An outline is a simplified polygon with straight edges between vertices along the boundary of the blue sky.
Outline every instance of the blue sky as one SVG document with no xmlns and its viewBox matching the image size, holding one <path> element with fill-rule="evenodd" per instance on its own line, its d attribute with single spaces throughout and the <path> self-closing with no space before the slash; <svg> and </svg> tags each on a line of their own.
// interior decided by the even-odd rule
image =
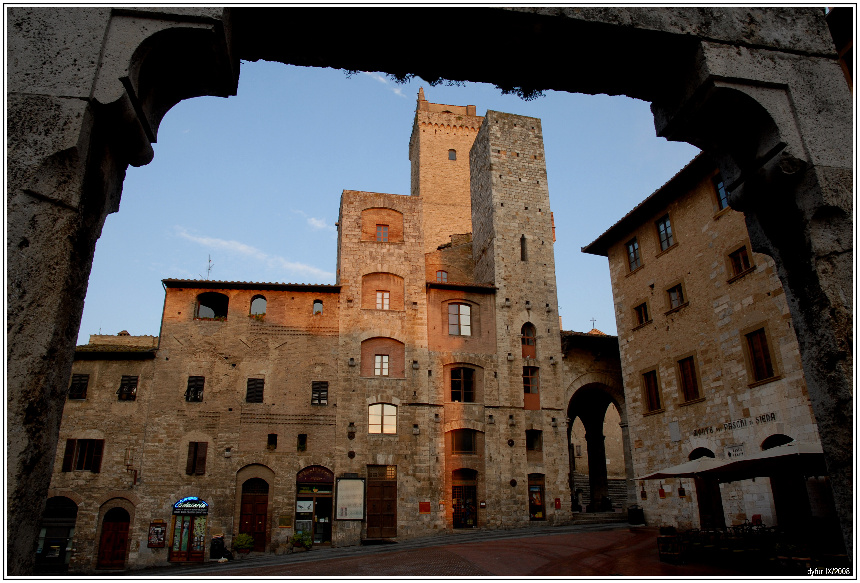
<svg viewBox="0 0 860 583">
<path fill-rule="evenodd" d="M 627 98 L 549 92 L 530 103 L 485 84 L 470 83 L 462 87 L 431 86 L 418 78 L 402 86 L 377 73 L 359 73 L 348 77 L 343 71 L 260 63 L 242 63 L 238 95 L 230 98 L 201 97 L 180 103 L 166 115 L 159 130 L 154 159 L 148 166 L 128 169 L 119 212 L 109 216 L 97 245 L 78 342 L 84 345 L 90 334 L 158 334 L 164 296 L 162 278 L 205 278 L 210 254 L 213 280 L 334 283 L 337 215 L 341 193 L 344 189 L 409 194 L 408 145 L 419 85 L 430 102 L 476 106 L 480 116 L 488 109 L 542 118 L 551 206 L 555 217 L 557 239 L 555 249 L 560 310 L 565 330 L 588 331 L 592 326 L 614 335 L 616 328 L 607 259 L 581 253 L 581 249 L 672 176 L 699 152 L 692 145 L 656 138 L 648 103 Z"/>
</svg>

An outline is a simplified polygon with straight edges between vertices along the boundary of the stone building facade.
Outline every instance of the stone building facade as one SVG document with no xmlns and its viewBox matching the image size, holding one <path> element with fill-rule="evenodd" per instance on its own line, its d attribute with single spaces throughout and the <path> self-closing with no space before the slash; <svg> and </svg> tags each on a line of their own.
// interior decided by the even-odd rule
<svg viewBox="0 0 860 583">
<path fill-rule="evenodd" d="M 769 477 L 739 480 L 715 470 L 688 477 L 637 480 L 635 494 L 649 524 L 668 524 L 687 528 L 733 525 L 760 517 L 763 524 L 786 526 L 836 520 L 815 419 L 805 383 L 796 336 L 785 295 L 770 257 L 752 251 L 743 215 L 729 208 L 724 179 L 705 155 L 701 154 L 658 190 L 582 251 L 608 257 L 616 314 L 634 473 L 638 479 L 704 456 L 725 465 L 791 442 L 818 453 L 820 463 L 815 471 L 789 460 Z"/>
<path fill-rule="evenodd" d="M 495 528 L 564 523 L 572 518 L 569 405 L 577 389 L 621 384 L 618 360 L 596 358 L 608 339 L 610 357 L 615 338 L 581 334 L 564 350 L 559 326 L 552 230 L 540 120 L 492 111 L 477 117 L 475 108 L 428 103 L 421 91 L 410 143 L 412 195 L 343 191 L 338 224 L 337 284 L 317 285 L 164 279 L 166 294 L 159 338 L 95 337 L 77 349 L 37 560 L 42 569 L 80 573 L 210 559 L 210 540 L 221 537 L 229 548 L 238 533 L 251 533 L 257 552 L 285 552 L 294 533 L 310 533 L 317 544 L 355 545 L 369 539 L 403 539 L 465 528 Z"/>
</svg>

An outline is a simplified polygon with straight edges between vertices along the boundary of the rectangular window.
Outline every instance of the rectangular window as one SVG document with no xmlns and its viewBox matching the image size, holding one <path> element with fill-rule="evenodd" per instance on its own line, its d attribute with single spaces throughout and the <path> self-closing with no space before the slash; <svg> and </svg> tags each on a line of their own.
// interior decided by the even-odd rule
<svg viewBox="0 0 860 583">
<path fill-rule="evenodd" d="M 674 309 L 682 306 L 685 302 L 681 283 L 667 290 L 669 302 L 670 309 Z"/>
<path fill-rule="evenodd" d="M 463 367 L 451 368 L 451 401 L 460 402 L 474 402 L 474 369 Z"/>
<path fill-rule="evenodd" d="M 436 281 L 439 283 L 447 283 L 448 279 L 448 272 L 443 270 L 438 270 L 436 273 Z"/>
<path fill-rule="evenodd" d="M 374 366 L 374 376 L 389 376 L 389 355 L 375 355 Z"/>
<path fill-rule="evenodd" d="M 312 381 L 312 398 L 311 405 L 327 405 L 328 395 L 328 381 Z"/>
<path fill-rule="evenodd" d="M 396 418 L 397 406 L 383 403 L 378 403 L 369 406 L 369 420 L 368 431 L 372 434 L 396 434 Z"/>
<path fill-rule="evenodd" d="M 634 310 L 636 318 L 636 322 L 637 326 L 642 325 L 650 321 L 648 310 L 647 303 L 643 302 L 643 303 L 635 307 Z"/>
<path fill-rule="evenodd" d="M 658 411 L 662 408 L 656 369 L 643 374 L 643 380 L 645 392 L 645 406 L 646 412 Z"/>
<path fill-rule="evenodd" d="M 666 215 L 656 222 L 661 251 L 664 251 L 674 244 L 670 220 L 668 215 Z"/>
<path fill-rule="evenodd" d="M 744 246 L 729 254 L 729 257 L 732 269 L 732 277 L 737 276 L 751 269 L 751 265 L 748 252 L 745 246 Z"/>
<path fill-rule="evenodd" d="M 307 446 L 308 438 L 307 434 L 298 434 L 297 439 L 297 451 L 303 452 L 307 450 Z"/>
<path fill-rule="evenodd" d="M 272 450 L 277 449 L 278 434 L 267 434 L 267 449 Z"/>
<path fill-rule="evenodd" d="M 189 442 L 186 467 L 186 475 L 204 475 L 205 473 L 207 452 L 208 448 L 208 442 Z"/>
<path fill-rule="evenodd" d="M 475 454 L 477 451 L 476 434 L 475 430 L 467 429 L 461 429 L 452 431 L 452 452 L 458 454 Z"/>
<path fill-rule="evenodd" d="M 88 471 L 99 474 L 103 455 L 104 440 L 98 439 L 67 439 L 62 468 L 62 472 L 81 471 Z"/>
<path fill-rule="evenodd" d="M 761 381 L 773 377 L 774 373 L 766 335 L 764 327 L 746 335 L 754 381 Z"/>
<path fill-rule="evenodd" d="M 376 309 L 381 310 L 389 310 L 390 304 L 390 291 L 380 291 L 382 290 L 376 292 Z"/>
<path fill-rule="evenodd" d="M 678 361 L 681 384 L 684 401 L 692 401 L 700 398 L 698 384 L 696 375 L 694 358 L 691 356 Z"/>
<path fill-rule="evenodd" d="M 535 394 L 539 393 L 539 368 L 537 367 L 527 366 L 523 368 L 523 385 L 525 394 Z"/>
<path fill-rule="evenodd" d="M 264 379 L 260 378 L 249 378 L 247 381 L 246 402 L 251 403 L 263 403 L 264 383 Z"/>
<path fill-rule="evenodd" d="M 448 305 L 448 317 L 449 335 L 456 335 L 471 336 L 471 321 L 470 306 L 466 304 L 460 304 L 452 303 Z"/>
<path fill-rule="evenodd" d="M 728 194 L 721 175 L 718 174 L 712 178 L 713 183 L 717 196 L 719 211 L 728 208 Z"/>
<path fill-rule="evenodd" d="M 641 261 L 638 242 L 636 238 L 634 238 L 626 244 L 626 247 L 628 258 L 629 269 L 631 272 L 641 267 Z"/>
<path fill-rule="evenodd" d="M 526 447 L 527 451 L 542 451 L 542 431 L 538 430 L 526 430 Z"/>
<path fill-rule="evenodd" d="M 524 234 L 520 238 L 521 248 L 521 261 L 528 261 L 527 244 L 527 240 Z"/>
<path fill-rule="evenodd" d="M 138 376 L 122 375 L 119 389 L 117 390 L 118 400 L 123 401 L 132 401 L 136 400 L 136 394 L 138 382 Z"/>
<path fill-rule="evenodd" d="M 87 393 L 89 374 L 73 374 L 70 387 L 68 393 L 68 399 L 82 400 L 86 399 Z"/>
<path fill-rule="evenodd" d="M 389 226 L 384 224 L 376 224 L 376 238 L 377 242 L 388 242 Z"/>
<path fill-rule="evenodd" d="M 203 398 L 202 399 L 205 377 L 201 376 L 189 376 L 188 379 L 187 389 L 185 395 L 185 400 L 188 402 L 202 402 Z"/>
</svg>

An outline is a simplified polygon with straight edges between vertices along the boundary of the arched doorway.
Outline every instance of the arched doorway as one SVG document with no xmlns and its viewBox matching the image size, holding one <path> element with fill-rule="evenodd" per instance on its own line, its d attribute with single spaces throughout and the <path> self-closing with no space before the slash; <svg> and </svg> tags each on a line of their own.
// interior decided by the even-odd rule
<svg viewBox="0 0 860 583">
<path fill-rule="evenodd" d="M 322 466 L 309 466 L 300 471 L 297 475 L 296 504 L 296 532 L 311 533 L 314 544 L 326 544 L 331 542 L 332 526 L 334 473 Z"/>
<path fill-rule="evenodd" d="M 474 528 L 478 526 L 477 481 L 478 471 L 469 469 L 459 469 L 452 472 L 452 495 L 453 525 L 454 529 L 465 528 Z"/>
<path fill-rule="evenodd" d="M 267 539 L 267 523 L 269 488 L 269 484 L 261 478 L 252 478 L 245 481 L 242 485 L 242 492 L 239 533 L 246 533 L 251 535 L 254 540 L 253 550 L 260 552 L 265 550 Z"/>
<path fill-rule="evenodd" d="M 124 569 L 125 561 L 128 548 L 128 537 L 130 518 L 128 511 L 120 507 L 114 507 L 106 513 L 103 520 L 98 552 L 97 569 Z"/>
<path fill-rule="evenodd" d="M 36 553 L 35 572 L 43 574 L 58 574 L 67 572 L 70 558 L 78 508 L 74 501 L 61 495 L 47 499 L 45 510 L 43 514 Z"/>
</svg>

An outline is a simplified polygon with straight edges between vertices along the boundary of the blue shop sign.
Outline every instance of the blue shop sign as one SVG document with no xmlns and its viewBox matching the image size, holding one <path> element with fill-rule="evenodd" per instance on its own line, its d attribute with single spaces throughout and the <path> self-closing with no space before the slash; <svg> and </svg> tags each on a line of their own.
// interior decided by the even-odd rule
<svg viewBox="0 0 860 583">
<path fill-rule="evenodd" d="M 197 497 L 186 497 L 173 504 L 173 515 L 208 515 L 208 503 Z"/>
</svg>

